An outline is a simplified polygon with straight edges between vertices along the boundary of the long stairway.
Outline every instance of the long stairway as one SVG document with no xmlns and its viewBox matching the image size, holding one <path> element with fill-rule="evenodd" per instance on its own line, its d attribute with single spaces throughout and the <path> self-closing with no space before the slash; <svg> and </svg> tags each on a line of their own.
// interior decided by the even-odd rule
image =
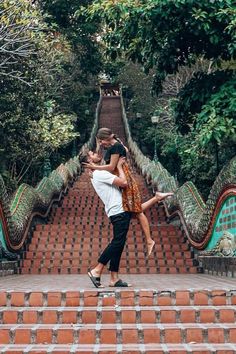
<svg viewBox="0 0 236 354">
<path fill-rule="evenodd" d="M 37 225 L 31 241 L 24 255 L 19 272 L 23 274 L 86 274 L 89 267 L 94 265 L 96 259 L 112 236 L 112 229 L 101 202 L 94 191 L 88 173 L 84 172 L 65 197 L 61 206 L 54 208 L 51 214 L 49 222 L 45 225 Z M 198 271 L 197 264 L 186 238 L 177 226 L 167 224 L 163 206 L 155 206 L 146 212 L 151 228 L 152 236 L 156 243 L 154 251 L 148 259 L 144 236 L 136 219 L 132 220 L 124 253 L 121 262 L 120 272 L 133 274 L 160 273 L 194 273 Z M 108 126 L 125 141 L 124 131 L 121 118 L 120 97 L 104 97 L 100 115 L 100 126 Z M 144 201 L 152 196 L 144 180 L 133 167 L 134 175 L 140 186 Z"/>
<path fill-rule="evenodd" d="M 19 274 L 4 280 L 4 284 L 0 284 L 0 353 L 9 354 L 68 354 L 72 353 L 85 354 L 97 353 L 102 354 L 213 354 L 236 354 L 236 286 L 234 281 L 229 279 L 198 274 L 198 266 L 185 236 L 175 224 L 168 224 L 162 205 L 156 205 L 146 213 L 151 225 L 152 235 L 156 243 L 154 251 L 148 259 L 144 237 L 136 220 L 132 220 L 125 249 L 122 257 L 120 273 L 123 279 L 132 278 L 133 287 L 125 289 L 111 288 L 95 289 L 87 276 L 87 270 L 95 264 L 98 256 L 112 236 L 112 230 L 102 204 L 93 189 L 88 174 L 82 173 L 64 198 L 60 206 L 54 207 L 47 224 L 37 224 L 19 267 Z M 103 101 L 100 117 L 100 126 L 109 126 L 125 141 L 122 123 L 119 98 L 106 97 Z M 140 185 L 144 200 L 150 197 L 152 193 L 133 165 L 135 176 Z M 108 285 L 109 274 L 105 274 L 102 280 Z"/>
</svg>

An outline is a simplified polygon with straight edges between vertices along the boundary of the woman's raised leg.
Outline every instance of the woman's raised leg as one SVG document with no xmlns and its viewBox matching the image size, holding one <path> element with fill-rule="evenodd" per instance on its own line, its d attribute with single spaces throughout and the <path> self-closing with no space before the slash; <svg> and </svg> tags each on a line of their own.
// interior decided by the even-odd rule
<svg viewBox="0 0 236 354">
<path fill-rule="evenodd" d="M 142 210 L 143 212 L 150 208 L 151 207 L 155 204 L 162 201 L 163 200 L 168 197 L 173 196 L 174 193 L 170 192 L 164 193 L 160 192 L 156 192 L 154 197 L 153 197 L 146 201 L 147 202 L 142 203 Z"/>
</svg>

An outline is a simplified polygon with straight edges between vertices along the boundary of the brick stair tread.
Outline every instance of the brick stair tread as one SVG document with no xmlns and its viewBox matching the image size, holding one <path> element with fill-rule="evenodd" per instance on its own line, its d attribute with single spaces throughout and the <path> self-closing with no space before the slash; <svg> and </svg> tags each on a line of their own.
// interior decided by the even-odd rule
<svg viewBox="0 0 236 354">
<path fill-rule="evenodd" d="M 41 237 L 36 237 L 32 240 L 32 244 L 45 244 L 50 245 L 50 244 L 54 245 L 59 243 L 60 244 L 69 244 L 73 242 L 73 244 L 81 244 L 81 239 L 78 238 L 78 235 L 64 235 L 60 236 L 56 236 L 40 238 Z M 156 237 L 152 235 L 152 236 L 156 243 L 156 245 L 161 245 L 167 243 L 167 240 L 164 239 L 160 240 L 160 238 L 156 239 Z M 83 238 L 83 244 L 91 244 L 92 246 L 91 238 L 90 234 L 89 236 Z M 184 244 L 185 242 L 184 240 L 172 238 L 172 244 L 180 244 L 178 243 Z M 126 243 L 126 247 L 130 245 L 134 245 L 138 243 L 130 240 Z M 102 244 L 101 243 L 101 241 L 96 239 L 96 241 L 92 244 L 94 245 Z M 144 242 L 139 242 L 140 245 L 144 244 Z M 105 245 L 105 239 L 104 241 L 103 239 L 104 243 Z"/>
<path fill-rule="evenodd" d="M 33 259 L 42 258 L 51 258 L 52 256 L 56 257 L 57 256 L 61 259 L 62 254 L 64 259 L 73 259 L 71 258 L 72 256 L 74 260 L 74 257 L 78 256 L 78 250 L 67 251 L 65 252 L 60 251 L 56 250 L 52 250 L 48 251 L 40 251 L 36 253 L 33 251 L 26 251 L 25 254 L 25 258 L 23 259 L 32 259 L 32 254 L 30 253 L 34 253 L 33 255 Z M 163 258 L 165 255 L 168 259 L 168 257 L 172 257 L 176 256 L 175 259 L 192 259 L 191 255 L 191 251 L 181 252 L 177 252 L 167 251 L 163 252 L 154 250 L 154 251 L 150 257 L 153 255 L 158 259 Z M 27 257 L 29 254 L 29 258 Z"/>
<path fill-rule="evenodd" d="M 58 229 L 58 224 L 37 224 L 36 226 L 36 230 L 38 231 L 47 230 L 51 230 Z M 170 224 L 162 224 L 158 223 L 153 226 L 153 227 L 157 227 L 163 229 L 169 229 L 173 231 L 174 230 L 172 225 Z M 66 224 L 64 226 L 67 231 L 69 226 L 70 227 L 71 226 Z M 103 222 L 104 225 L 106 225 L 106 219 L 104 219 Z M 107 226 L 109 224 L 108 220 L 107 222 Z M 134 224 L 134 221 L 131 223 Z M 151 229 L 152 231 L 152 226 L 151 225 Z M 132 227 L 132 225 L 131 224 L 131 229 Z M 99 223 L 95 224 L 96 225 Z M 82 226 L 82 223 L 81 224 Z"/>
<path fill-rule="evenodd" d="M 208 323 L 95 323 L 74 323 L 76 324 L 70 323 L 71 324 L 64 323 L 60 324 L 56 323 L 42 324 L 35 323 L 27 324 L 1 324 L 0 331 L 6 329 L 12 330 L 19 329 L 28 329 L 32 330 L 39 329 L 51 329 L 55 330 L 64 329 L 71 329 L 75 330 L 81 328 L 92 329 L 96 330 L 103 329 L 112 329 L 116 330 L 123 329 L 136 329 L 138 330 L 150 328 L 151 329 L 158 329 L 162 330 L 169 329 L 179 329 L 184 330 L 189 328 L 194 329 L 205 329 L 203 330 L 212 329 L 236 329 L 236 323 L 213 323 Z M 236 336 L 235 341 L 236 343 Z"/>
<path fill-rule="evenodd" d="M 92 236 L 99 234 L 100 237 L 102 237 L 100 234 L 101 233 L 105 232 L 112 235 L 112 227 L 110 224 L 101 228 L 97 225 L 94 227 L 85 226 L 79 227 L 79 225 L 71 225 L 75 227 L 68 226 L 66 229 L 63 224 L 61 227 L 58 227 L 58 230 L 47 230 L 35 231 L 34 236 L 37 238 L 57 238 L 55 237 L 62 238 L 67 236 L 70 237 L 80 237 L 84 239 L 87 239 Z M 164 240 L 187 240 L 181 235 L 183 234 L 179 234 L 172 232 L 161 232 L 160 230 L 156 230 L 151 232 L 152 236 L 158 240 L 160 238 Z M 133 234 L 135 238 L 144 238 L 144 235 L 141 230 L 133 229 L 129 229 L 129 234 Z"/>
<path fill-rule="evenodd" d="M 54 246 L 59 244 L 66 245 L 73 243 L 73 245 L 81 245 L 81 239 L 80 239 L 76 236 L 68 235 L 68 237 L 63 235 L 64 236 L 59 237 L 45 238 L 35 238 L 31 244 L 37 245 L 42 244 L 50 245 L 54 245 Z M 91 241 L 91 236 L 89 236 L 83 239 L 83 245 L 86 245 L 95 246 L 103 243 L 101 242 L 103 241 L 104 245 L 106 244 L 105 240 L 104 240 L 100 241 L 95 241 L 93 244 Z M 156 246 L 162 246 L 163 244 L 167 244 L 167 240 L 163 240 L 162 243 L 160 239 L 157 240 L 154 236 L 153 238 L 156 242 Z M 185 243 L 184 240 L 179 240 L 173 239 L 172 241 L 172 245 L 183 244 Z M 129 241 L 130 242 L 127 242 L 125 247 L 131 246 L 137 244 L 133 239 L 133 242 Z M 138 245 L 142 245 L 146 246 L 144 242 L 139 242 L 138 241 Z"/>
<path fill-rule="evenodd" d="M 24 306 L 0 306 L 0 312 L 7 310 L 8 311 L 42 311 L 46 310 L 46 311 L 50 310 L 65 311 L 80 311 L 84 310 L 95 311 L 99 312 L 102 311 L 128 311 L 132 310 L 137 311 L 149 311 L 153 310 L 158 311 L 172 311 L 170 310 L 176 311 L 187 310 L 191 309 L 196 311 L 205 310 L 234 310 L 236 314 L 236 305 L 176 305 L 178 306 L 173 305 L 169 305 L 161 306 L 157 305 L 151 306 L 142 305 L 126 306 L 117 305 L 113 306 L 58 306 L 46 306 L 32 306 L 28 307 Z"/>
<path fill-rule="evenodd" d="M 177 354 L 177 351 L 181 351 L 181 354 L 186 354 L 193 353 L 197 351 L 204 351 L 204 354 L 211 354 L 215 353 L 220 354 L 235 354 L 235 345 L 230 343 L 216 344 L 201 343 L 197 344 L 190 343 L 186 344 L 172 344 L 168 343 L 162 344 L 150 343 L 148 344 L 101 344 L 68 344 L 70 345 L 54 344 L 47 345 L 39 344 L 19 344 L 15 345 L 11 344 L 7 345 L 0 345 L 1 354 L 2 353 L 14 351 L 15 352 L 34 353 L 55 353 L 62 352 L 67 354 L 71 353 L 88 352 L 89 354 L 101 352 L 102 351 L 103 353 L 107 351 L 108 354 L 123 353 L 126 351 L 128 353 L 138 354 L 155 352 L 155 354 Z"/>
<path fill-rule="evenodd" d="M 148 260 L 144 254 L 142 257 L 138 254 L 139 258 L 138 261 L 135 256 L 129 256 L 129 259 L 126 260 L 125 256 L 121 258 L 125 260 L 128 262 L 129 263 L 134 260 L 137 261 L 137 265 L 138 264 L 143 260 L 147 261 L 147 265 L 150 260 L 155 259 L 157 263 L 158 264 L 161 260 L 165 260 L 167 265 L 169 260 L 170 261 L 176 263 L 177 260 L 190 261 L 191 261 L 195 260 L 190 257 L 184 257 L 186 258 L 179 256 L 174 259 L 166 257 L 163 253 L 163 255 L 159 255 L 158 258 L 153 257 L 155 256 L 150 256 Z M 25 257 L 23 260 L 29 260 L 33 262 L 37 259 L 42 261 L 48 259 L 50 259 L 53 264 L 53 259 L 59 259 L 62 257 L 60 256 L 56 257 L 55 254 L 50 256 L 48 256 L 36 255 L 33 260 L 31 257 L 27 257 L 27 253 Z M 71 258 L 70 254 L 69 256 L 65 255 L 61 261 L 63 264 L 63 259 L 66 260 L 71 260 L 72 265 L 74 260 L 78 259 L 81 261 L 82 265 L 86 259 L 90 259 L 87 257 L 91 257 L 90 255 L 86 254 L 83 255 L 83 257 L 77 254 L 71 259 Z M 93 248 L 93 255 L 95 254 L 95 250 Z M 98 248 L 97 253 L 99 253 L 99 249 Z"/>
<path fill-rule="evenodd" d="M 99 245 L 96 247 L 86 247 L 82 248 L 76 247 L 72 249 L 66 248 L 64 249 L 65 253 L 67 252 L 71 255 L 65 254 L 61 255 L 62 251 L 61 249 L 50 250 L 48 251 L 52 251 L 51 254 L 47 251 L 47 253 L 42 254 L 43 251 L 38 251 L 41 253 L 36 254 L 34 258 L 32 258 L 32 252 L 35 253 L 35 250 L 32 249 L 26 252 L 22 261 L 29 260 L 33 262 L 37 260 L 44 260 L 49 259 L 53 262 L 54 259 L 60 259 L 61 263 L 65 260 L 70 260 L 72 264 L 74 260 L 79 259 L 83 265 L 87 258 L 91 260 L 91 256 L 96 259 L 100 254 L 102 249 L 105 248 L 104 245 Z M 188 262 L 193 261 L 197 262 L 189 254 L 184 257 L 181 255 L 174 256 L 165 254 L 167 252 L 157 251 L 160 253 L 152 252 L 151 256 L 147 257 L 147 252 L 146 247 L 136 249 L 131 247 L 125 249 L 121 259 L 128 263 L 143 264 L 146 262 L 151 265 L 150 261 L 154 261 L 158 264 L 162 265 L 167 264 L 175 264 L 179 265 Z M 71 257 L 73 253 L 73 259 Z"/>
<path fill-rule="evenodd" d="M 163 289 L 159 290 L 155 288 L 141 289 L 143 288 L 131 289 L 118 288 L 110 289 L 90 289 L 88 292 L 83 289 L 76 290 L 72 289 L 53 290 L 43 290 L 35 291 L 31 290 L 30 285 L 27 288 L 27 290 L 0 290 L 0 295 L 5 294 L 8 296 L 19 295 L 19 293 L 24 294 L 37 293 L 44 294 L 48 295 L 52 293 L 67 294 L 67 293 L 72 294 L 76 293 L 84 294 L 84 296 L 103 296 L 103 297 L 119 295 L 123 298 L 130 298 L 136 296 L 147 298 L 153 298 L 154 295 L 167 296 L 175 297 L 177 293 L 182 297 L 187 293 L 190 298 L 196 294 L 205 294 L 211 298 L 227 296 L 230 298 L 234 295 L 234 305 L 236 305 L 236 288 L 233 288 L 235 284 L 232 285 L 231 280 L 227 278 L 223 278 L 227 283 L 226 288 L 222 287 L 222 282 L 220 282 L 219 286 L 214 288 L 208 287 L 191 288 L 191 287 L 185 285 L 180 289 L 175 289 L 175 287 L 169 286 L 164 290 Z M 220 277 L 215 280 L 221 279 Z M 215 282 L 214 279 L 213 277 L 213 282 Z M 183 280 L 185 277 L 183 275 Z M 29 276 L 29 280 L 31 279 Z"/>
<path fill-rule="evenodd" d="M 82 241 L 87 242 L 92 241 L 95 235 L 97 240 L 107 242 L 107 238 L 105 239 L 103 235 L 104 231 L 94 230 L 96 231 L 86 230 L 76 230 L 72 232 L 63 232 L 59 235 L 51 235 L 47 233 L 46 237 L 42 235 L 34 237 L 39 241 L 51 241 L 55 242 L 56 241 L 62 241 L 59 243 L 63 243 L 65 239 L 75 239 L 78 243 Z M 167 241 L 171 242 L 177 241 L 182 243 L 180 244 L 185 244 L 186 240 L 182 238 L 173 236 L 166 236 L 153 235 L 153 237 L 157 245 L 159 244 L 161 245 Z M 132 244 L 137 243 L 142 244 L 145 242 L 145 238 L 143 234 L 137 234 L 130 232 L 128 233 L 133 235 L 133 240 L 127 240 L 127 244 Z M 108 237 L 112 238 L 112 231 L 110 228 L 109 230 L 105 229 L 106 233 L 106 237 Z"/>
<path fill-rule="evenodd" d="M 188 246 L 184 244 L 182 248 L 181 245 L 176 245 L 176 247 L 172 247 L 171 245 L 167 248 L 160 246 L 159 249 L 157 244 L 156 246 L 157 250 L 160 251 L 175 251 L 179 252 L 184 251 L 188 251 Z M 67 251 L 72 251 L 75 249 L 74 245 L 72 245 L 68 244 L 66 248 L 63 247 L 58 244 L 57 243 L 56 247 L 53 247 L 53 250 L 56 251 L 64 251 L 69 250 Z M 45 245 L 39 245 L 39 247 L 35 247 L 34 243 L 33 245 L 32 243 L 29 248 L 29 252 L 30 251 L 38 250 L 41 251 L 45 250 Z M 81 250 L 83 250 L 82 244 L 81 246 Z M 79 243 L 78 246 L 80 246 Z"/>
<path fill-rule="evenodd" d="M 187 255 L 186 259 L 191 258 L 192 253 L 191 250 L 178 250 L 180 251 L 174 250 L 168 250 L 170 249 L 164 250 L 154 249 L 151 256 L 154 255 L 157 257 L 161 257 L 163 254 L 167 257 L 170 256 L 175 259 L 174 255 L 178 256 L 175 258 L 180 258 L 182 259 L 187 253 Z M 146 248 L 146 244 L 127 244 L 125 247 L 124 251 L 128 251 L 133 252 L 140 253 L 139 256 L 143 253 L 144 248 Z M 44 250 L 38 250 L 38 252 L 34 255 L 37 256 L 37 254 L 44 255 L 50 254 L 51 257 L 51 253 L 56 254 L 58 254 L 62 252 L 70 252 L 72 256 L 73 252 L 78 252 L 78 250 L 77 249 L 73 250 L 65 250 L 64 248 L 60 250 L 53 248 L 54 249 Z M 93 247 L 87 247 L 90 245 L 86 245 L 87 251 L 84 246 L 83 252 L 91 252 L 92 248 Z M 105 243 L 100 243 L 95 245 L 98 247 L 104 247 Z M 36 252 L 32 250 L 27 250 L 29 251 L 25 251 L 25 253 Z"/>
<path fill-rule="evenodd" d="M 84 252 L 93 253 L 93 256 L 95 251 L 100 253 L 101 251 L 100 247 L 98 245 L 98 248 L 86 247 L 74 247 L 56 248 L 48 249 L 46 252 L 51 251 L 55 253 L 56 252 L 73 252 L 75 251 L 80 252 Z M 129 250 L 129 255 L 128 259 L 137 259 L 137 257 L 141 257 L 139 259 L 144 258 L 146 259 L 143 249 L 139 250 L 139 248 L 136 252 L 135 250 L 133 251 Z M 40 252 L 45 252 L 42 247 L 42 249 L 36 247 L 32 248 L 32 247 L 26 252 L 34 252 L 38 250 Z M 170 250 L 158 250 L 156 251 L 164 254 L 167 252 L 174 252 L 174 249 Z M 175 251 L 180 253 L 184 251 L 184 249 L 179 249 Z M 83 258 L 81 253 L 80 259 L 84 259 Z M 103 248 L 104 246 L 102 243 L 101 247 Z M 123 258 L 125 257 L 122 254 Z M 166 258 L 165 254 L 164 257 Z M 188 251 L 190 250 L 185 250 Z"/>
<path fill-rule="evenodd" d="M 86 343 L 94 344 L 96 343 L 115 343 L 119 344 L 124 343 L 135 343 L 139 344 L 143 341 L 142 336 L 148 343 L 152 342 L 159 343 L 183 343 L 196 342 L 200 343 L 204 342 L 209 343 L 228 343 L 229 341 L 236 344 L 236 324 L 214 324 L 210 323 L 204 324 L 148 324 L 150 323 L 136 324 L 132 323 L 128 324 L 87 324 L 80 323 L 76 324 L 25 324 L 1 325 L 0 332 L 0 337 L 2 340 L 2 344 L 13 344 L 30 343 L 34 344 L 36 339 L 38 344 L 50 343 L 65 344 L 71 344 L 75 342 L 85 343 L 81 339 L 86 336 Z"/>
<path fill-rule="evenodd" d="M 71 323 L 86 323 L 86 316 L 91 314 L 93 319 L 90 318 L 91 323 L 104 323 L 105 320 L 108 324 L 109 316 L 102 320 L 101 316 L 110 315 L 110 323 L 134 323 L 138 324 L 155 323 L 163 324 L 170 323 L 180 324 L 182 320 L 185 325 L 191 323 L 195 324 L 220 323 L 235 323 L 236 311 L 236 306 L 226 305 L 228 306 L 132 306 L 113 306 L 93 307 L 79 306 L 75 307 L 67 306 L 22 307 L 0 307 L 0 323 L 9 325 L 16 324 L 35 324 L 39 322 L 43 324 L 56 324 L 60 316 L 60 324 Z M 28 314 L 34 317 L 22 317 Z M 130 314 L 131 319 L 128 318 Z M 191 315 L 191 321 L 189 317 Z"/>
<path fill-rule="evenodd" d="M 77 237 L 66 238 L 66 236 L 60 239 L 55 239 L 45 240 L 49 242 L 43 242 L 45 241 L 41 239 L 39 240 L 35 240 L 30 244 L 37 246 L 41 245 L 39 244 L 44 244 L 44 245 L 57 247 L 58 246 L 62 247 L 64 246 L 71 245 L 71 243 L 73 243 L 73 247 L 78 247 L 79 245 L 82 249 L 85 245 L 90 247 L 93 248 L 100 245 L 104 246 L 108 243 L 104 241 L 102 242 L 97 242 L 93 243 L 90 241 L 90 237 L 84 240 L 83 244 L 81 244 L 81 240 L 77 239 L 75 238 Z M 154 237 L 156 244 L 155 246 L 159 248 L 164 248 L 163 245 L 168 243 L 161 243 L 159 239 L 157 243 Z M 172 245 L 173 246 L 174 245 L 185 244 L 182 242 L 173 240 Z M 129 244 L 130 246 L 134 245 L 134 242 L 127 242 L 125 248 L 128 248 Z M 147 246 L 143 243 L 141 242 L 137 244 L 141 246 Z M 77 240 L 72 240 L 75 239 Z"/>
<path fill-rule="evenodd" d="M 55 249 L 64 249 L 64 247 L 72 246 L 72 248 L 80 246 L 82 248 L 89 247 L 91 248 L 99 246 L 103 246 L 107 245 L 108 239 L 101 239 L 92 243 L 90 236 L 82 241 L 78 239 L 74 241 L 72 240 L 77 238 L 74 236 L 66 241 L 62 241 L 66 239 L 66 235 L 63 239 L 57 240 L 52 240 L 46 244 L 48 247 L 49 245 Z M 166 243 L 161 243 L 154 238 L 155 243 L 155 252 L 165 251 L 166 252 L 171 251 L 173 252 L 179 250 L 179 252 L 188 250 L 188 245 L 182 242 L 173 242 L 171 246 Z M 138 248 L 146 247 L 146 242 L 141 240 L 132 241 L 126 242 L 125 249 L 133 247 L 138 250 Z M 31 243 L 35 248 L 39 248 L 44 246 L 45 248 L 45 243 L 41 242 L 38 242 Z M 111 241 L 111 236 L 110 239 Z"/>
<path fill-rule="evenodd" d="M 198 269 L 194 266 L 185 265 L 181 266 L 171 266 L 165 265 L 167 266 L 140 266 L 145 273 L 150 274 L 175 274 L 179 272 L 191 273 L 191 271 L 193 271 L 197 273 Z M 56 270 L 66 272 L 65 274 L 84 274 L 88 271 L 86 270 L 85 272 L 83 265 L 79 266 L 76 265 L 72 267 L 68 265 L 69 266 L 55 266 L 49 267 L 43 266 L 39 268 L 33 268 L 23 267 L 21 268 L 22 272 L 22 275 L 24 270 L 29 272 L 29 274 L 38 274 L 42 271 L 48 272 L 49 275 L 51 271 Z M 141 270 L 139 270 L 136 265 L 131 267 L 120 267 L 120 274 L 139 274 Z M 109 273 L 104 271 L 105 275 Z"/>
</svg>

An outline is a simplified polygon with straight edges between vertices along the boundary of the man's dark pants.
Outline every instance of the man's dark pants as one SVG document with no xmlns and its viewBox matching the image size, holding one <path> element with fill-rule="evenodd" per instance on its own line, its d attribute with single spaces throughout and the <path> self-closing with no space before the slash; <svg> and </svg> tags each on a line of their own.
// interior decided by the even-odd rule
<svg viewBox="0 0 236 354">
<path fill-rule="evenodd" d="M 105 265 L 110 261 L 109 270 L 113 272 L 118 272 L 119 270 L 120 259 L 124 248 L 131 218 L 133 213 L 128 212 L 124 212 L 119 214 L 111 216 L 110 220 L 113 226 L 113 238 L 111 242 L 105 249 L 97 261 Z"/>
</svg>

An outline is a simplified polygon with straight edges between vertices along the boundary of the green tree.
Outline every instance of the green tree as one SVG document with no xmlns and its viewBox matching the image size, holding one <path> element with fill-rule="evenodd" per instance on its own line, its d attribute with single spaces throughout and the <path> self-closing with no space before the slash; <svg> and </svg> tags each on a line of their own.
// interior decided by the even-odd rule
<svg viewBox="0 0 236 354">
<path fill-rule="evenodd" d="M 196 127 L 195 119 L 196 121 L 196 115 L 201 112 L 203 105 L 207 103 L 211 96 L 218 92 L 227 81 L 231 81 L 234 74 L 232 70 L 216 70 L 209 74 L 206 72 L 196 72 L 191 80 L 189 80 L 179 92 L 178 95 L 178 101 L 175 108 L 175 118 L 177 126 L 181 133 L 184 134 L 188 133 L 192 127 L 192 126 Z M 221 100 L 222 96 L 220 94 L 217 99 Z"/>
<path fill-rule="evenodd" d="M 107 49 L 114 60 L 123 50 L 128 58 L 140 62 L 148 72 L 151 67 L 156 69 L 154 84 L 155 90 L 159 91 L 163 80 L 167 74 L 172 74 L 178 71 L 180 66 L 191 65 L 200 57 L 211 60 L 229 60 L 236 57 L 236 41 L 235 22 L 236 10 L 233 0 L 222 1 L 202 0 L 181 0 L 137 1 L 126 1 L 96 0 L 87 11 L 93 19 L 103 21 L 105 30 L 103 38 L 107 45 Z"/>
<path fill-rule="evenodd" d="M 236 154 L 236 78 L 234 75 L 233 79 L 221 86 L 219 91 L 212 95 L 205 105 L 203 107 L 201 111 L 196 117 L 196 131 L 197 135 L 196 142 L 196 146 L 206 150 L 209 144 L 217 145 L 219 149 L 227 147 L 234 147 L 234 154 Z"/>
<path fill-rule="evenodd" d="M 73 46 L 73 50 L 76 55 L 81 71 L 80 76 L 86 81 L 89 74 L 96 75 L 101 71 L 102 60 L 97 39 L 95 35 L 98 29 L 98 24 L 93 21 L 89 21 L 89 19 L 80 13 L 80 16 L 78 16 L 79 9 L 82 7 L 86 7 L 93 2 L 90 0 L 73 0 L 69 1 L 65 0 L 44 0 L 39 2 L 40 6 L 44 13 L 45 19 L 51 29 L 58 31 L 66 36 L 66 37 Z"/>
<path fill-rule="evenodd" d="M 94 88 L 95 79 L 91 75 L 87 77 L 86 86 L 83 82 L 85 77 L 82 73 L 82 67 L 79 52 L 65 34 L 50 27 L 44 20 L 43 14 L 35 3 L 24 0 L 4 0 L 0 5 L 0 15 L 4 25 L 0 37 L 0 124 L 0 171 L 4 176 L 8 185 L 14 189 L 20 182 L 25 181 L 30 183 L 35 182 L 42 176 L 42 167 L 44 158 L 51 154 L 52 161 L 57 164 L 66 156 L 70 157 L 71 149 L 70 142 L 79 136 L 79 132 L 84 129 L 84 120 L 91 124 L 92 117 L 84 114 L 85 108 L 80 97 L 88 95 L 87 105 Z M 3 42 L 12 35 L 12 46 L 6 48 L 9 42 Z"/>
</svg>

